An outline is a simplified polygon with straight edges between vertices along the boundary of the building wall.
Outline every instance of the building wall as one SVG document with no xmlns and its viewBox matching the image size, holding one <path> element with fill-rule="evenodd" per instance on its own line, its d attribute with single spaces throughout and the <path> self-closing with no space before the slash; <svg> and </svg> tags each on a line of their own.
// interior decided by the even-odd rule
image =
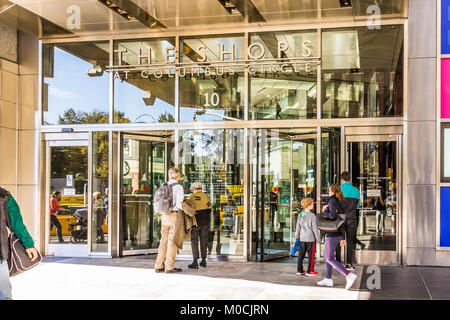
<svg viewBox="0 0 450 320">
<path fill-rule="evenodd" d="M 24 221 L 30 233 L 38 245 L 39 231 L 38 187 L 37 171 L 39 167 L 38 162 L 37 142 L 38 134 L 38 89 L 39 43 L 37 39 L 0 24 L 0 49 L 0 99 L 0 153 L 2 157 L 0 175 L 0 185 L 8 189 L 19 203 Z M 12 54 L 16 50 L 16 55 Z M 5 31 L 6 35 L 1 32 Z"/>
<path fill-rule="evenodd" d="M 436 204 L 437 190 L 436 169 L 436 162 L 438 151 L 436 130 L 437 122 L 437 102 L 436 87 L 438 55 L 437 50 L 437 28 L 438 10 L 437 1 L 410 0 L 408 27 L 408 94 L 406 120 L 405 163 L 404 174 L 406 185 L 404 204 L 406 240 L 406 251 L 403 256 L 405 265 L 450 265 L 450 253 L 436 252 L 436 224 L 438 218 Z"/>
</svg>

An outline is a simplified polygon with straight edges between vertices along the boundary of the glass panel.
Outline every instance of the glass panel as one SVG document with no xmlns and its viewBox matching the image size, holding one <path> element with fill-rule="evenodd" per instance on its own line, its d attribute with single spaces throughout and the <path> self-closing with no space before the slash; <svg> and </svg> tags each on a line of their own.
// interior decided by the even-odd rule
<svg viewBox="0 0 450 320">
<path fill-rule="evenodd" d="M 105 66 L 109 65 L 109 42 L 82 42 L 82 43 L 48 44 L 43 44 L 43 92 L 42 96 L 43 120 L 43 125 L 64 124 L 95 123 L 109 123 L 109 74 L 105 70 Z"/>
<path fill-rule="evenodd" d="M 447 200 L 450 199 L 450 187 L 441 187 L 441 193 L 440 197 L 441 201 L 441 205 L 440 228 L 440 247 L 450 247 L 450 201 Z"/>
<path fill-rule="evenodd" d="M 253 120 L 290 119 L 309 119 L 316 118 L 317 98 L 317 64 L 313 62 L 302 62 L 298 60 L 287 60 L 283 62 L 272 61 L 254 62 L 249 69 L 250 77 L 250 88 L 249 119 Z M 257 33 L 251 35 L 251 44 L 255 49 L 251 48 L 250 53 L 257 57 L 261 56 L 265 59 L 287 58 L 292 59 L 298 58 L 303 59 L 318 57 L 317 44 L 317 34 L 314 30 L 304 32 L 295 32 Z"/>
<path fill-rule="evenodd" d="M 340 164 L 341 160 L 340 145 L 340 134 L 341 136 L 340 128 L 322 128 L 322 157 L 321 161 L 322 165 L 321 180 L 321 204 L 326 205 L 328 201 L 329 197 L 328 191 L 330 186 L 333 184 L 340 184 Z"/>
<path fill-rule="evenodd" d="M 442 161 L 443 169 L 443 180 L 447 180 L 446 181 L 450 180 L 450 129 L 449 127 L 445 127 L 444 129 L 443 127 L 442 151 L 441 151 L 443 155 Z"/>
<path fill-rule="evenodd" d="M 173 38 L 162 38 L 158 39 L 145 39 L 137 41 L 114 41 L 114 66 L 121 66 L 125 69 L 114 74 L 114 123 L 134 123 L 173 122 L 175 119 L 175 83 L 174 70 L 166 66 L 160 66 L 166 63 L 166 48 L 169 54 L 174 52 L 175 43 Z M 128 72 L 125 72 L 127 64 L 131 67 Z"/>
<path fill-rule="evenodd" d="M 160 238 L 161 216 L 154 213 L 152 202 L 153 196 L 157 189 L 165 180 L 165 142 L 142 140 L 130 138 L 123 138 L 123 170 L 122 211 L 123 251 L 146 249 L 153 249 L 158 248 Z"/>
<path fill-rule="evenodd" d="M 396 204 L 397 186 L 397 174 L 396 170 L 397 158 L 397 153 L 396 142 L 392 141 L 384 142 L 353 142 L 348 145 L 348 154 L 350 173 L 353 185 L 360 190 L 361 196 L 361 205 L 358 209 L 358 227 L 357 235 L 358 239 L 355 243 L 365 243 L 365 250 L 373 250 L 396 251 L 396 239 L 397 233 L 396 228 L 397 208 Z"/>
<path fill-rule="evenodd" d="M 311 198 L 316 202 L 316 132 L 312 131 L 313 132 L 299 134 L 291 137 L 293 138 L 292 147 L 293 158 L 292 167 L 292 176 L 293 192 L 292 211 L 291 238 L 291 243 L 295 242 L 295 232 L 298 216 L 303 210 L 301 203 L 302 199 L 307 197 Z"/>
<path fill-rule="evenodd" d="M 244 173 L 243 158 L 244 130 L 240 129 L 232 130 L 186 130 L 180 131 L 179 140 L 181 166 L 185 179 L 182 183 L 184 187 L 186 196 L 191 195 L 190 185 L 197 180 L 203 184 L 203 191 L 210 196 L 213 208 L 211 215 L 208 248 L 208 254 L 219 255 L 244 255 L 243 245 L 244 241 L 243 218 L 244 210 L 243 177 Z M 191 254 L 191 246 L 189 241 L 184 241 L 182 254 Z"/>
<path fill-rule="evenodd" d="M 109 139 L 108 132 L 93 132 L 92 136 L 93 140 L 92 146 L 93 148 L 92 156 L 93 154 L 92 199 L 92 205 L 91 252 L 108 252 L 108 223 L 109 221 L 108 216 L 109 200 L 108 187 L 109 165 Z"/>
<path fill-rule="evenodd" d="M 197 121 L 222 121 L 243 119 L 244 103 L 244 67 L 218 62 L 225 61 L 240 60 L 244 58 L 244 36 L 229 36 L 225 37 L 217 36 L 215 37 L 193 38 L 182 39 L 180 45 L 182 49 L 181 62 L 190 64 L 180 68 L 180 120 L 188 122 Z M 205 58 L 206 63 L 200 64 Z"/>
<path fill-rule="evenodd" d="M 371 29 L 364 27 L 323 31 L 322 38 L 322 118 L 390 117 L 403 115 L 403 26 L 383 26 L 379 29 Z"/>
<path fill-rule="evenodd" d="M 51 216 L 50 233 L 50 243 L 57 243 L 63 241 L 73 243 L 87 243 L 88 217 L 88 202 L 89 198 L 88 191 L 88 146 L 65 146 L 63 147 L 51 147 L 50 180 L 51 185 L 49 193 L 53 195 L 55 191 L 60 191 L 59 195 L 54 195 L 50 200 L 50 212 Z M 59 204 L 64 210 L 56 210 Z"/>
<path fill-rule="evenodd" d="M 316 133 L 312 130 L 283 130 L 274 129 L 270 130 L 257 130 L 253 132 L 253 148 L 252 157 L 253 183 L 252 216 L 254 228 L 254 242 L 257 246 L 256 253 L 261 254 L 261 244 L 264 248 L 264 255 L 274 254 L 289 251 L 291 242 L 294 241 L 295 227 L 298 215 L 302 210 L 300 203 L 303 198 L 307 197 L 316 198 L 316 156 Z"/>
</svg>

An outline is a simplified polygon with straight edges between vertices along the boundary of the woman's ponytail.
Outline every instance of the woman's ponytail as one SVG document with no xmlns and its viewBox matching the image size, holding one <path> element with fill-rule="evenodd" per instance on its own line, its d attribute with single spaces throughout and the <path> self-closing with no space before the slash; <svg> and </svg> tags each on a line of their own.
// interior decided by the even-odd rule
<svg viewBox="0 0 450 320">
<path fill-rule="evenodd" d="M 342 191 L 339 185 L 338 184 L 334 184 L 330 186 L 330 188 L 333 193 L 336 197 L 340 203 L 344 202 L 344 196 Z"/>
</svg>

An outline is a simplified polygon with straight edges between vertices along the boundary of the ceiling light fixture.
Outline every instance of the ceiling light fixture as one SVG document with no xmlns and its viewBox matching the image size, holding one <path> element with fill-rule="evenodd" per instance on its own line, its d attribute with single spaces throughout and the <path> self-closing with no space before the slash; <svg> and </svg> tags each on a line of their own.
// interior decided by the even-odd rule
<svg viewBox="0 0 450 320">
<path fill-rule="evenodd" d="M 344 8 L 348 7 L 352 7 L 352 5 L 351 0 L 339 0 L 340 4 L 340 6 Z"/>
<path fill-rule="evenodd" d="M 236 7 L 232 2 L 233 1 L 227 0 L 219 0 L 220 3 L 230 15 L 233 15 L 240 14 Z"/>
<path fill-rule="evenodd" d="M 130 0 L 96 0 L 108 8 L 121 16 L 126 19 L 130 21 L 138 21 L 151 28 L 167 28 L 159 22 L 156 18 L 151 16 L 144 10 L 135 4 Z"/>
</svg>

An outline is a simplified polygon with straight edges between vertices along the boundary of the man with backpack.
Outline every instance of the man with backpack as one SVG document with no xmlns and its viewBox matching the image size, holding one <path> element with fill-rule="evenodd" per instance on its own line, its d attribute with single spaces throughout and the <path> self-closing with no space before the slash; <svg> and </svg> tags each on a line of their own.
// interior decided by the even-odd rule
<svg viewBox="0 0 450 320">
<path fill-rule="evenodd" d="M 184 228 L 184 226 L 180 226 L 180 216 L 182 216 L 182 203 L 184 199 L 184 188 L 178 183 L 184 179 L 180 176 L 180 170 L 175 167 L 171 167 L 168 172 L 169 180 L 160 187 L 155 194 L 154 202 L 155 212 L 162 214 L 161 223 L 161 238 L 157 258 L 155 264 L 155 272 L 159 273 L 162 272 L 168 273 L 181 272 L 182 269 L 174 267 L 174 264 L 178 249 L 174 239 L 177 232 L 177 228 L 181 227 Z"/>
</svg>

